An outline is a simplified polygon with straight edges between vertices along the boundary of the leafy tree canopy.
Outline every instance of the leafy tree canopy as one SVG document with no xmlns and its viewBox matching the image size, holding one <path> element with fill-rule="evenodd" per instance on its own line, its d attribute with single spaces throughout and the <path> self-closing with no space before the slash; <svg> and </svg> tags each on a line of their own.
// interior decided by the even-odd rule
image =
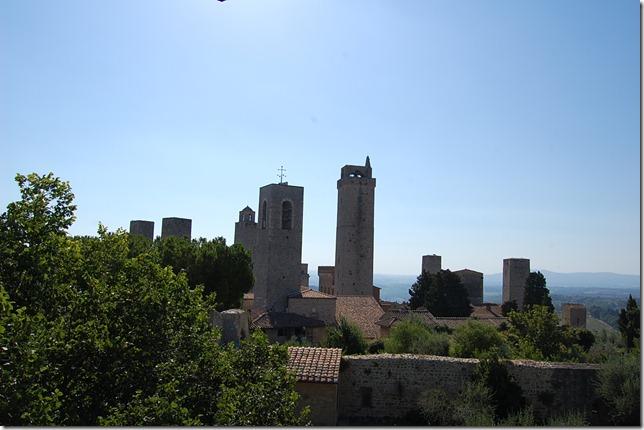
<svg viewBox="0 0 644 430">
<path fill-rule="evenodd" d="M 435 316 L 446 317 L 456 317 L 469 316 L 473 310 L 469 301 L 467 291 L 462 283 L 461 279 L 455 274 L 448 270 L 442 270 L 435 274 L 430 275 L 423 271 L 409 291 L 410 297 L 410 307 L 413 309 L 424 306 Z"/>
<path fill-rule="evenodd" d="M 546 280 L 542 273 L 538 271 L 539 272 L 531 272 L 526 280 L 524 300 L 524 310 L 534 305 L 542 305 L 547 307 L 552 312 L 555 310 L 547 287 L 546 286 Z"/>
<path fill-rule="evenodd" d="M 325 347 L 342 348 L 343 355 L 364 354 L 368 346 L 359 328 L 345 318 L 341 317 L 338 327 L 332 327 L 327 330 L 327 335 L 325 341 Z"/>
<path fill-rule="evenodd" d="M 495 350 L 500 351 L 501 356 L 507 357 L 509 354 L 503 337 L 495 327 L 476 321 L 468 321 L 467 323 L 459 327 L 454 331 L 450 348 L 450 356 L 469 358 L 473 357 L 477 358 L 490 351 Z"/>
<path fill-rule="evenodd" d="M 270 346 L 264 336 L 258 333 L 237 348 L 219 346 L 219 333 L 208 324 L 208 313 L 215 303 L 215 295 L 206 293 L 203 287 L 190 288 L 186 274 L 161 266 L 158 256 L 153 251 L 133 254 L 129 236 L 124 230 L 111 233 L 100 225 L 98 237 L 69 238 L 64 232 L 73 221 L 73 197 L 69 185 L 50 175 L 40 176 L 17 177 L 23 199 L 8 206 L 7 212 L 0 216 L 0 376 L 0 422 L 7 425 L 228 425 L 300 425 L 306 423 L 306 416 L 297 412 L 293 378 L 286 371 L 286 347 Z"/>
<path fill-rule="evenodd" d="M 420 354 L 439 355 L 444 356 L 448 355 L 449 345 L 449 336 L 444 333 L 437 333 L 417 318 L 411 317 L 403 320 L 392 327 L 390 333 L 384 340 L 384 350 L 388 353 L 405 353 Z"/>
<path fill-rule="evenodd" d="M 640 310 L 636 302 L 629 293 L 629 298 L 625 309 L 621 309 L 619 315 L 618 323 L 620 331 L 626 343 L 626 347 L 630 350 L 635 344 L 635 339 L 640 339 Z"/>
</svg>

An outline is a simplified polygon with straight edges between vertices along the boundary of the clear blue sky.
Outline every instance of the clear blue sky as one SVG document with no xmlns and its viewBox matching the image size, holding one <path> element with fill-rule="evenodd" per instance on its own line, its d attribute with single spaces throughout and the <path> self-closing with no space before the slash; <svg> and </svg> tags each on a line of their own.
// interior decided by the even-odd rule
<svg viewBox="0 0 644 430">
<path fill-rule="evenodd" d="M 303 258 L 311 267 L 334 264 L 337 182 L 343 164 L 360 164 L 369 154 L 376 179 L 375 266 L 376 273 L 417 274 L 423 254 L 441 254 L 444 268 L 501 272 L 503 257 L 528 257 L 534 267 L 563 272 L 600 271 L 640 274 L 639 2 L 635 1 L 395 0 L 381 1 L 155 0 L 65 1 L 3 0 L 0 5 L 0 206 L 18 198 L 14 173 L 51 172 L 71 182 L 79 209 L 71 234 L 95 234 L 99 220 L 111 229 L 127 228 L 131 219 L 152 219 L 159 235 L 163 216 L 192 217 L 193 236 L 224 237 L 231 243 L 239 210 L 248 204 L 257 210 L 258 187 L 276 181 L 276 169 L 283 164 L 291 184 L 305 187 Z"/>
</svg>

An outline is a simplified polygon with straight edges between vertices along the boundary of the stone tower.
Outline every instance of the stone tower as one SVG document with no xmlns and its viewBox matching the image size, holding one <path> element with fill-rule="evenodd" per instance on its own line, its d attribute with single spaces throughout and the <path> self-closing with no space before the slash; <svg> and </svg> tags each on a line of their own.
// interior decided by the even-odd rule
<svg viewBox="0 0 644 430">
<path fill-rule="evenodd" d="M 571 326 L 576 327 L 586 328 L 587 314 L 585 305 L 581 304 L 565 303 L 562 306 L 562 324 Z"/>
<path fill-rule="evenodd" d="M 337 181 L 338 195 L 336 242 L 335 267 L 335 288 L 338 296 L 356 295 L 363 296 L 373 296 L 374 208 L 376 179 L 372 177 L 372 169 L 367 156 L 365 166 L 345 165 L 341 170 L 341 178 Z"/>
<path fill-rule="evenodd" d="M 253 254 L 257 236 L 257 224 L 255 221 L 255 212 L 249 207 L 247 206 L 239 212 L 239 221 L 235 225 L 234 244 L 241 244 L 246 250 L 250 251 L 251 255 Z"/>
<path fill-rule="evenodd" d="M 150 240 L 154 239 L 154 221 L 136 220 L 131 220 L 130 223 L 130 227 L 129 231 L 130 235 L 139 235 L 144 237 Z"/>
<path fill-rule="evenodd" d="M 530 260 L 523 258 L 508 258 L 503 260 L 503 303 L 515 300 L 520 311 L 523 309 L 523 304 L 525 292 L 525 287 L 526 281 L 530 273 Z"/>
<path fill-rule="evenodd" d="M 191 228 L 192 220 L 183 218 L 171 217 L 167 218 L 162 218 L 162 230 L 161 235 L 162 239 L 169 237 L 184 237 L 191 241 Z"/>
<path fill-rule="evenodd" d="M 422 270 L 430 274 L 435 274 L 441 271 L 441 256 L 434 254 L 430 255 L 424 255 L 422 258 Z"/>
<path fill-rule="evenodd" d="M 289 294 L 298 293 L 300 289 L 303 218 L 303 187 L 295 186 L 290 186 L 286 183 L 266 185 L 260 189 L 259 202 L 259 216 L 257 228 L 257 236 L 253 258 L 255 281 L 253 307 L 260 310 L 285 312 L 287 305 L 287 298 Z"/>
</svg>

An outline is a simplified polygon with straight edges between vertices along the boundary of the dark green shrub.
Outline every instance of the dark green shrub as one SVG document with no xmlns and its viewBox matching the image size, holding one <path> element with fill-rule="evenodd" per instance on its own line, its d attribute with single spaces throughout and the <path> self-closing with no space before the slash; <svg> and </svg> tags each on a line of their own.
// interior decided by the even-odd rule
<svg viewBox="0 0 644 430">
<path fill-rule="evenodd" d="M 400 353 L 423 354 L 447 356 L 449 349 L 449 337 L 445 334 L 436 332 L 419 320 L 415 318 L 410 318 L 400 322 L 392 328 L 388 337 L 384 339 L 384 343 L 385 351 L 389 353 Z"/>
<path fill-rule="evenodd" d="M 367 344 L 359 328 L 353 324 L 349 322 L 346 318 L 342 317 L 338 326 L 328 329 L 325 344 L 326 347 L 331 347 L 342 348 L 343 355 L 364 354 L 367 348 Z"/>
</svg>

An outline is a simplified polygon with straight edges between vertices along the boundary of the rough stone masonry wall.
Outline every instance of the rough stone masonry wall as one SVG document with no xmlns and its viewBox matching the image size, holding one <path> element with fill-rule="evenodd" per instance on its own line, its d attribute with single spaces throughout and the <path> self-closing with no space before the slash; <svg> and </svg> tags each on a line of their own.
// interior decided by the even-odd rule
<svg viewBox="0 0 644 430">
<path fill-rule="evenodd" d="M 384 423 L 397 417 L 402 417 L 416 408 L 418 398 L 423 391 L 433 388 L 441 388 L 454 397 L 470 379 L 479 360 L 429 356 L 379 354 L 381 355 L 349 356 L 343 357 L 339 382 L 339 424 L 373 424 Z M 570 409 L 590 411 L 594 396 L 592 388 L 592 381 L 597 369 L 595 365 L 550 363 L 514 360 L 508 366 L 508 371 L 522 388 L 524 396 L 540 416 L 548 416 Z"/>
</svg>

